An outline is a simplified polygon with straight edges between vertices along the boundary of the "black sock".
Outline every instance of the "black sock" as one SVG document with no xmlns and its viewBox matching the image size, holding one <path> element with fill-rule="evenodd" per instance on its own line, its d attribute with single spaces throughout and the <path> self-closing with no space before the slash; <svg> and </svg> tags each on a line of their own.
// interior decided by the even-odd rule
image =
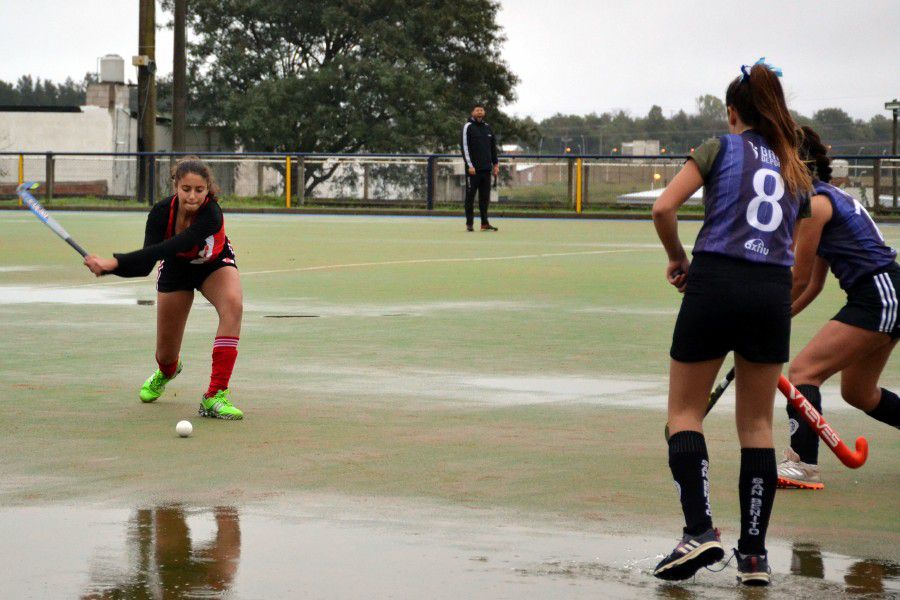
<svg viewBox="0 0 900 600">
<path fill-rule="evenodd" d="M 878 405 L 866 414 L 882 422 L 892 426 L 900 428 L 900 397 L 889 390 L 881 388 L 881 397 Z"/>
<path fill-rule="evenodd" d="M 790 422 L 790 446 L 799 455 L 802 462 L 813 465 L 817 464 L 819 440 L 818 436 L 814 430 L 793 406 L 790 402 L 787 403 L 787 411 Z M 818 386 L 804 384 L 796 386 L 798 390 L 821 415 L 822 409 L 821 395 Z"/>
<path fill-rule="evenodd" d="M 742 448 L 741 453 L 741 464 L 739 480 L 739 494 L 741 513 L 741 534 L 738 544 L 738 551 L 743 554 L 766 554 L 765 539 L 776 490 L 777 474 L 774 448 Z"/>
<path fill-rule="evenodd" d="M 680 431 L 669 438 L 669 465 L 678 489 L 686 524 L 684 532 L 695 536 L 713 527 L 709 502 L 709 481 L 708 477 L 709 463 L 707 450 L 703 434 L 695 431 Z"/>
</svg>

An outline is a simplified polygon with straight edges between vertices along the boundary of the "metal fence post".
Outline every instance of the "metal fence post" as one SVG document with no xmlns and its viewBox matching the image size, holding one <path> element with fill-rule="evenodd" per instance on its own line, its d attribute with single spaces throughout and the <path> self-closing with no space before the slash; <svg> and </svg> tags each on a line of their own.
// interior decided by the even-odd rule
<svg viewBox="0 0 900 600">
<path fill-rule="evenodd" d="M 287 209 L 291 208 L 291 193 L 292 181 L 291 172 L 292 168 L 290 155 L 285 156 L 285 205 Z"/>
<path fill-rule="evenodd" d="M 148 205 L 152 206 L 154 204 L 156 196 L 156 156 L 152 155 L 146 158 L 149 158 L 148 167 L 148 180 L 147 184 L 148 198 Z"/>
<path fill-rule="evenodd" d="M 24 182 L 24 155 L 19 153 L 18 160 L 18 186 L 22 185 Z M 17 195 L 18 199 L 18 206 L 22 206 L 23 204 L 20 196 Z"/>
<path fill-rule="evenodd" d="M 47 152 L 45 158 L 45 180 L 46 192 L 45 190 L 46 200 L 52 200 L 54 193 L 54 180 L 55 176 L 54 173 L 55 167 L 53 153 L 51 152 Z"/>
<path fill-rule="evenodd" d="M 579 157 L 576 161 L 576 169 L 575 210 L 579 215 L 582 211 L 583 180 L 582 178 L 583 172 L 583 159 Z"/>
<path fill-rule="evenodd" d="M 880 198 L 881 178 L 881 160 L 876 158 L 873 162 L 873 209 L 876 214 L 880 214 L 881 210 Z M 862 181 L 861 184 L 864 188 L 864 184 Z"/>
<path fill-rule="evenodd" d="M 585 206 L 589 206 L 589 193 L 590 185 L 589 181 L 590 169 L 588 163 L 583 163 L 583 174 L 582 178 L 583 180 L 582 203 L 582 211 Z"/>
<path fill-rule="evenodd" d="M 426 167 L 426 210 L 434 210 L 435 180 L 436 158 L 432 155 L 427 158 Z"/>
<path fill-rule="evenodd" d="M 299 156 L 297 160 L 298 165 L 297 184 L 297 188 L 298 205 L 303 205 L 305 202 L 305 159 L 303 156 Z"/>
<path fill-rule="evenodd" d="M 567 203 L 571 205 L 574 199 L 573 194 L 573 186 L 574 164 L 574 159 L 569 158 L 567 168 Z"/>
</svg>

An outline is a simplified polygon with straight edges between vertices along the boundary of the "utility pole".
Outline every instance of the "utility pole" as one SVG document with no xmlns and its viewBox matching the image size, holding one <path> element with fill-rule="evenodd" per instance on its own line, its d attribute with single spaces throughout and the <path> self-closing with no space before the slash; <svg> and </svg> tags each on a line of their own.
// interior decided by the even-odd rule
<svg viewBox="0 0 900 600">
<path fill-rule="evenodd" d="M 138 55 L 133 58 L 133 64 L 138 67 L 138 133 L 137 148 L 138 152 L 155 152 L 156 91 L 155 76 L 156 69 L 155 56 L 155 0 L 139 0 L 139 28 Z M 149 204 L 153 204 L 153 189 L 149 157 L 138 157 L 138 199 L 142 201 L 146 200 Z"/>
<path fill-rule="evenodd" d="M 173 99 L 172 122 L 172 150 L 176 152 L 183 152 L 185 148 L 186 104 L 186 35 L 185 31 L 186 23 L 186 0 L 174 0 L 174 49 L 173 72 Z"/>
</svg>

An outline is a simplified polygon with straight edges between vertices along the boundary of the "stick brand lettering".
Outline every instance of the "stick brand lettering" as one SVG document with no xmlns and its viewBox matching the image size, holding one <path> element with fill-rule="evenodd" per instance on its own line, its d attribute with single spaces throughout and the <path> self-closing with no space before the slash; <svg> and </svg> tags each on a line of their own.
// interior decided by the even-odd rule
<svg viewBox="0 0 900 600">
<path fill-rule="evenodd" d="M 840 442 L 840 438 L 822 417 L 820 413 L 809 402 L 795 387 L 791 387 L 790 392 L 791 399 L 800 399 L 800 404 L 799 408 L 806 416 L 808 421 L 815 427 L 818 432 L 821 432 L 821 436 L 831 448 L 836 448 Z"/>
</svg>

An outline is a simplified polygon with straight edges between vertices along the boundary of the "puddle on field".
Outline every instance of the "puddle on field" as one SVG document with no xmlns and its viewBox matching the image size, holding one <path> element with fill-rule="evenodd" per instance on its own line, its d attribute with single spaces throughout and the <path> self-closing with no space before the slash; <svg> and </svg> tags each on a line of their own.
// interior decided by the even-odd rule
<svg viewBox="0 0 900 600">
<path fill-rule="evenodd" d="M 322 394 L 348 397 L 411 398 L 428 403 L 439 403 L 443 405 L 464 405 L 509 406 L 539 404 L 594 404 L 598 405 L 661 409 L 666 407 L 668 379 L 637 379 L 567 376 L 486 376 L 470 373 L 412 370 L 373 369 L 305 364 L 281 366 L 282 370 L 298 374 L 305 390 Z M 723 398 L 723 406 L 728 398 Z"/>
<path fill-rule="evenodd" d="M 137 300 L 133 291 L 104 286 L 76 287 L 1 286 L 0 287 L 0 304 L 23 304 L 42 303 L 65 304 L 87 304 L 118 305 L 135 304 Z"/>
<path fill-rule="evenodd" d="M 666 376 L 637 378 L 611 377 L 593 377 L 570 375 L 508 375 L 486 376 L 482 374 L 446 371 L 383 369 L 329 365 L 302 364 L 281 366 L 283 371 L 298 375 L 304 390 L 324 395 L 352 398 L 364 398 L 376 403 L 379 399 L 410 398 L 426 407 L 430 404 L 444 406 L 509 406 L 551 404 L 588 404 L 600 406 L 666 410 L 668 394 L 668 380 Z M 717 413 L 734 412 L 735 402 L 734 385 L 731 385 L 716 405 Z M 829 408 L 830 412 L 856 411 L 851 405 L 835 401 Z M 823 386 L 823 393 L 834 398 L 840 398 L 839 386 L 834 385 Z M 780 395 L 775 402 L 785 402 Z"/>
<path fill-rule="evenodd" d="M 492 598 L 746 598 L 746 589 L 736 588 L 734 563 L 717 573 L 702 570 L 694 580 L 680 584 L 662 583 L 649 575 L 652 568 L 675 540 L 651 536 L 601 534 L 548 525 L 520 526 L 497 512 L 432 506 L 424 502 L 305 497 L 289 503 L 236 507 L 145 506 L 130 510 L 65 506 L 0 508 L 0 587 L 6 597 L 157 598 Z M 765 598 L 840 598 L 852 595 L 883 597 L 900 593 L 900 566 L 891 561 L 858 559 L 829 553 L 810 543 L 771 542 L 769 555 L 775 578 Z"/>
<path fill-rule="evenodd" d="M 31 266 L 27 266 L 13 265 L 11 266 L 0 266 L 0 273 L 8 273 L 31 272 L 50 269 L 49 267 Z"/>
</svg>

